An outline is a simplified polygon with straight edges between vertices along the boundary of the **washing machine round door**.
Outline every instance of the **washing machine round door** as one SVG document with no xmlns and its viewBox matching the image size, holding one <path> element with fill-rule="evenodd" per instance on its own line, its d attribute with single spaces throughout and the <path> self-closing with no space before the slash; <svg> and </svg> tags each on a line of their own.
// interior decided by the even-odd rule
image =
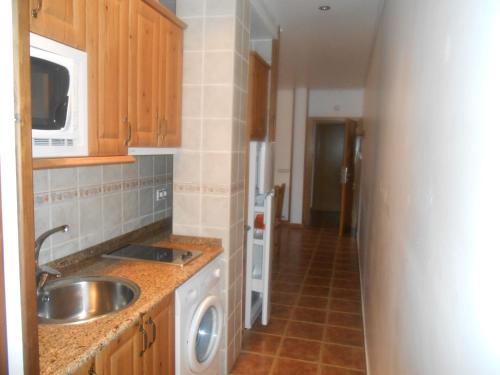
<svg viewBox="0 0 500 375">
<path fill-rule="evenodd" d="M 194 313 L 189 334 L 187 346 L 189 365 L 192 371 L 200 373 L 207 369 L 211 364 L 218 351 L 222 333 L 223 319 L 223 311 L 221 302 L 219 297 L 215 296 L 210 296 L 203 300 Z"/>
</svg>

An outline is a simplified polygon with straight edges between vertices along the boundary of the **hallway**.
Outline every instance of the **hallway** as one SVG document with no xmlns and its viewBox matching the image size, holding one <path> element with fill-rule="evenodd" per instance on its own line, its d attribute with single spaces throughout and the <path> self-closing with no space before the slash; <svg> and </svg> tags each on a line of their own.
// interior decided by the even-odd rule
<svg viewBox="0 0 500 375">
<path fill-rule="evenodd" d="M 245 332 L 242 352 L 231 374 L 316 375 L 363 375 L 365 368 L 363 327 L 362 323 L 359 281 L 358 258 L 354 240 L 350 238 L 339 239 L 334 228 L 310 229 L 283 228 L 281 248 L 274 258 L 273 270 L 271 323 L 266 327 L 256 324 L 253 329 Z"/>
</svg>

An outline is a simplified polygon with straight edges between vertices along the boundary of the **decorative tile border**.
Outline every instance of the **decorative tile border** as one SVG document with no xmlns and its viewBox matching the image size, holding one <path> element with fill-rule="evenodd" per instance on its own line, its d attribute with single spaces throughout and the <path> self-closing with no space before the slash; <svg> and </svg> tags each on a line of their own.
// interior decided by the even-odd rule
<svg viewBox="0 0 500 375">
<path fill-rule="evenodd" d="M 83 199 L 96 197 L 102 195 L 106 195 L 116 193 L 123 191 L 129 191 L 144 188 L 158 186 L 164 186 L 168 187 L 169 183 L 168 175 L 161 175 L 163 176 L 152 177 L 148 177 L 140 179 L 132 179 L 100 185 L 88 186 L 66 190 L 38 193 L 34 195 L 34 205 L 38 207 L 50 204 L 55 204 L 60 203 L 78 198 Z"/>
<path fill-rule="evenodd" d="M 244 190 L 244 182 L 240 182 L 238 183 L 234 183 L 230 185 L 225 185 L 209 184 L 203 185 L 191 183 L 174 183 L 173 186 L 174 192 L 181 193 L 198 193 L 218 195 L 227 195 L 234 194 L 240 192 Z"/>
</svg>

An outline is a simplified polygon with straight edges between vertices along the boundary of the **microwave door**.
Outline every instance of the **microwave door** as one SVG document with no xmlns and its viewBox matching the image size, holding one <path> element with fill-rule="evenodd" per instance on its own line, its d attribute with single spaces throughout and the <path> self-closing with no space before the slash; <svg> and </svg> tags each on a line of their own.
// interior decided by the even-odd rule
<svg viewBox="0 0 500 375">
<path fill-rule="evenodd" d="M 57 130 L 64 129 L 68 113 L 68 107 L 69 97 L 68 97 L 70 81 L 69 72 L 67 68 L 58 64 L 35 57 L 31 57 L 31 74 L 32 96 L 32 128 L 40 130 Z"/>
</svg>

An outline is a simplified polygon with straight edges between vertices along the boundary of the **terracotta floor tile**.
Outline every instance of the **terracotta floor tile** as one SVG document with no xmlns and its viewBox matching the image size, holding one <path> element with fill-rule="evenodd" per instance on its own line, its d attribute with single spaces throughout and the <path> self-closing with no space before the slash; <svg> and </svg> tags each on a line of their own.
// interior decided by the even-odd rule
<svg viewBox="0 0 500 375">
<path fill-rule="evenodd" d="M 331 294 L 330 294 L 332 298 L 336 298 L 354 300 L 360 301 L 361 299 L 361 295 L 359 291 L 354 289 L 350 289 L 332 288 Z"/>
<path fill-rule="evenodd" d="M 279 251 L 275 252 L 273 262 L 271 294 L 271 321 L 267 327 L 256 322 L 252 330 L 245 332 L 243 340 L 244 349 L 232 373 L 236 375 L 296 375 L 364 375 L 364 340 L 362 326 L 358 257 L 355 241 L 351 238 L 338 238 L 336 229 L 288 228 L 280 231 L 281 243 Z"/>
<path fill-rule="evenodd" d="M 323 343 L 322 357 L 321 359 L 322 363 L 346 368 L 350 369 L 365 370 L 364 359 L 364 350 L 361 348 L 352 347 L 333 344 L 329 344 Z"/>
<path fill-rule="evenodd" d="M 328 296 L 330 292 L 330 288 L 328 287 L 321 287 L 305 285 L 302 290 L 302 295 L 316 296 L 321 297 L 326 297 Z"/>
<path fill-rule="evenodd" d="M 301 322 L 290 321 L 285 335 L 292 337 L 308 339 L 321 341 L 323 337 L 323 334 L 325 327 L 323 324 L 313 324 L 309 323 Z"/>
<path fill-rule="evenodd" d="M 354 289 L 359 290 L 360 286 L 358 280 L 342 279 L 340 279 L 334 278 L 333 285 L 334 289 L 335 288 Z"/>
<path fill-rule="evenodd" d="M 340 271 L 336 271 L 334 275 L 334 278 L 337 279 L 342 279 L 355 280 L 359 281 L 359 273 L 357 272 Z"/>
<path fill-rule="evenodd" d="M 269 375 L 273 362 L 273 358 L 258 355 L 249 353 L 241 353 L 234 366 L 231 373 L 235 375 L 246 375 L 250 374 L 259 375 Z"/>
<path fill-rule="evenodd" d="M 318 364 L 315 364 L 304 362 L 283 358 L 278 358 L 276 362 L 272 375 L 314 375 L 318 374 L 319 367 Z"/>
<path fill-rule="evenodd" d="M 289 283 L 277 281 L 272 284 L 272 291 L 288 293 L 296 293 L 300 290 L 301 284 L 291 283 Z"/>
<path fill-rule="evenodd" d="M 259 317 L 256 322 L 252 328 L 252 332 L 253 331 L 270 334 L 278 335 L 282 335 L 285 331 L 287 320 L 279 319 L 272 317 L 269 322 L 267 326 L 263 326 Z M 271 307 L 271 315 L 273 310 Z"/>
<path fill-rule="evenodd" d="M 356 346 L 363 347 L 364 343 L 363 331 L 349 328 L 333 326 L 327 326 L 325 332 L 325 341 L 331 343 L 335 343 L 339 344 Z"/>
<path fill-rule="evenodd" d="M 292 308 L 293 307 L 289 306 L 271 303 L 271 317 L 274 318 L 281 318 L 286 319 L 290 317 L 291 316 Z"/>
<path fill-rule="evenodd" d="M 317 286 L 321 286 L 326 287 L 330 285 L 332 279 L 328 278 L 316 277 L 312 276 L 308 276 L 304 281 L 305 286 L 306 285 Z"/>
<path fill-rule="evenodd" d="M 357 313 L 361 314 L 362 308 L 361 310 L 361 305 L 360 301 L 337 299 L 332 298 L 330 301 L 329 309 L 333 311 L 345 312 L 350 313 Z"/>
<path fill-rule="evenodd" d="M 309 276 L 319 277 L 330 278 L 333 274 L 333 268 L 329 269 L 310 269 L 308 273 Z"/>
<path fill-rule="evenodd" d="M 256 333 L 247 331 L 244 336 L 242 349 L 245 351 L 258 353 L 265 354 L 273 355 L 277 353 L 281 339 L 280 337 L 271 335 Z"/>
<path fill-rule="evenodd" d="M 363 329 L 363 324 L 361 315 L 357 314 L 346 313 L 340 312 L 332 311 L 328 313 L 327 323 L 331 325 L 347 327 L 352 328 Z"/>
<path fill-rule="evenodd" d="M 271 302 L 274 303 L 285 305 L 294 305 L 298 299 L 296 294 L 283 293 L 277 292 L 273 292 L 275 293 L 271 293 Z"/>
<path fill-rule="evenodd" d="M 329 262 L 325 263 L 326 262 L 311 262 L 311 263 L 310 267 L 313 269 L 331 269 L 333 265 Z"/>
<path fill-rule="evenodd" d="M 365 373 L 363 371 L 351 370 L 346 369 L 337 367 L 321 365 L 321 375 L 361 375 Z"/>
<path fill-rule="evenodd" d="M 299 307 L 296 307 L 292 314 L 291 319 L 299 321 L 309 322 L 316 323 L 326 323 L 326 311 L 315 309 L 311 309 Z"/>
<path fill-rule="evenodd" d="M 328 308 L 328 299 L 326 298 L 321 297 L 305 296 L 301 296 L 298 301 L 297 304 L 298 306 L 310 308 L 324 309 Z"/>
<path fill-rule="evenodd" d="M 291 283 L 302 283 L 302 282 L 304 279 L 304 275 L 284 274 L 278 274 L 274 277 L 273 281 L 275 280 L 277 281 Z"/>
<path fill-rule="evenodd" d="M 309 361 L 319 361 L 320 355 L 321 343 L 317 342 L 303 340 L 292 338 L 285 338 L 282 344 L 279 354 L 280 357 L 285 357 Z"/>
</svg>

